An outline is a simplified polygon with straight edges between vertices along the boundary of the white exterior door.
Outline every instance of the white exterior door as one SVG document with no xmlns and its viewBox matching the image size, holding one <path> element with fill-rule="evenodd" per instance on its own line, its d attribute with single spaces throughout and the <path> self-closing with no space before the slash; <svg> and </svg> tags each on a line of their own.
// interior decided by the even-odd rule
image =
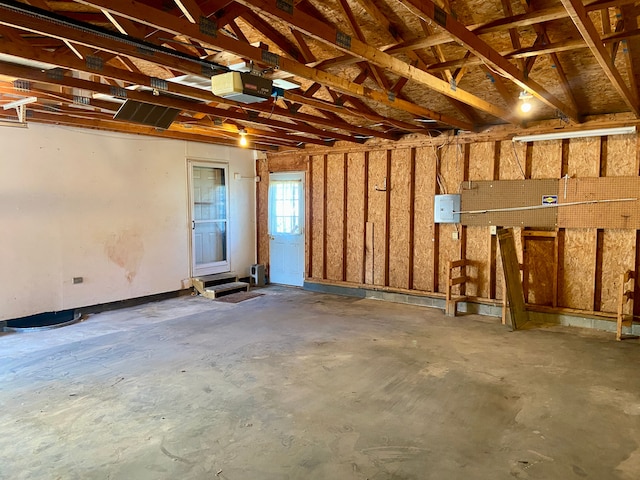
<svg viewBox="0 0 640 480">
<path fill-rule="evenodd" d="M 192 276 L 199 276 L 230 271 L 228 254 L 228 170 L 226 165 L 200 162 L 189 161 L 191 202 Z"/>
<path fill-rule="evenodd" d="M 274 283 L 297 286 L 302 286 L 304 281 L 305 244 L 304 229 L 305 222 L 304 215 L 304 173 L 299 171 L 294 173 L 277 173 L 269 175 L 269 231 L 270 239 L 269 276 L 270 282 Z"/>
</svg>

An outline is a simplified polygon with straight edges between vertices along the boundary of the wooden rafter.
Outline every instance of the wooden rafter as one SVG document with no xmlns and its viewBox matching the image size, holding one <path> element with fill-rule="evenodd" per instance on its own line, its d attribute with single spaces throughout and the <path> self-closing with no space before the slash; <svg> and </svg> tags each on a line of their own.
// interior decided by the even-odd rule
<svg viewBox="0 0 640 480">
<path fill-rule="evenodd" d="M 178 7 L 184 15 L 186 19 L 192 23 L 198 23 L 199 18 L 202 14 L 200 8 L 197 4 L 195 0 L 173 0 Z"/>
<path fill-rule="evenodd" d="M 640 39 L 636 36 L 627 39 L 627 47 L 625 50 L 625 59 L 630 73 L 629 77 L 630 87 L 636 98 L 640 98 Z M 635 7 L 627 6 L 623 6 L 621 10 L 624 27 L 623 31 L 638 31 L 637 10 Z"/>
<path fill-rule="evenodd" d="M 98 73 L 116 79 L 122 79 L 134 84 L 152 86 L 152 78 L 141 74 L 135 65 L 129 61 L 127 57 L 118 57 L 127 66 L 128 72 L 121 69 L 114 69 L 105 63 L 95 66 L 96 70 L 91 69 L 92 64 L 67 56 L 57 54 L 55 55 L 33 49 L 29 49 L 24 45 L 20 48 L 15 44 L 0 40 L 0 44 L 5 52 L 48 63 L 91 73 Z M 395 139 L 396 136 L 370 129 L 350 125 L 346 122 L 337 123 L 330 121 L 323 117 L 314 117 L 310 115 L 301 114 L 291 115 L 288 111 L 261 104 L 244 105 L 244 109 L 292 118 L 301 119 L 329 127 L 337 127 L 356 134 L 366 136 L 376 136 L 388 139 Z M 203 100 L 210 101 L 216 98 L 209 93 L 199 89 L 180 85 L 168 82 L 168 91 Z M 185 72 L 199 74 L 201 69 L 192 64 Z M 219 102 L 238 106 L 236 102 L 218 98 Z M 88 34 L 84 33 L 83 38 L 86 43 L 90 43 Z M 131 51 L 137 50 L 132 47 Z"/>
<path fill-rule="evenodd" d="M 295 9 L 292 15 L 286 14 L 272 3 L 265 0 L 237 0 L 241 4 L 258 10 L 263 14 L 280 19 L 293 27 L 322 42 L 354 55 L 370 63 L 377 65 L 394 73 L 422 84 L 437 92 L 455 99 L 510 122 L 514 120 L 512 114 L 470 93 L 460 89 L 452 89 L 448 83 L 424 71 L 410 65 L 355 38 L 344 38 L 345 43 L 338 41 L 339 31 L 308 15 Z"/>
<path fill-rule="evenodd" d="M 518 31 L 516 28 L 510 28 L 508 30 L 512 47 L 516 50 L 522 48 Z M 509 17 L 513 16 L 513 12 L 510 0 L 501 0 L 502 8 L 503 11 L 506 16 Z M 525 71 L 525 66 L 524 61 L 519 61 L 518 63 L 520 70 Z"/>
<path fill-rule="evenodd" d="M 29 122 L 45 123 L 57 125 L 62 125 L 133 134 L 181 140 L 186 140 L 219 145 L 225 145 L 234 147 L 238 145 L 237 140 L 228 139 L 213 135 L 211 131 L 203 132 L 199 134 L 195 134 L 189 129 L 173 126 L 169 129 L 165 130 L 159 130 L 154 127 L 139 125 L 112 120 L 98 119 L 79 118 L 52 113 L 36 112 L 29 116 Z M 249 143 L 248 148 L 264 150 L 277 150 L 278 146 L 270 142 L 257 142 Z M 7 112 L 0 111 L 0 117 L 11 117 Z"/>
<path fill-rule="evenodd" d="M 597 31 L 586 10 L 580 0 L 561 0 L 576 27 L 589 47 L 592 53 L 615 89 L 623 99 L 627 105 L 636 116 L 640 116 L 640 110 L 636 94 L 629 89 L 625 83 L 620 73 L 615 66 L 605 47 L 600 40 L 600 36 Z"/>
<path fill-rule="evenodd" d="M 568 18 L 569 15 L 564 7 L 559 6 L 545 9 L 536 10 L 483 23 L 466 26 L 468 29 L 477 35 L 481 35 L 491 33 L 508 31 L 509 29 L 530 26 L 546 22 Z M 442 44 L 453 42 L 454 40 L 450 34 L 444 32 L 428 37 L 424 37 L 410 40 L 386 47 L 382 50 L 390 54 L 394 54 L 401 53 L 408 50 L 414 50 L 426 48 Z M 634 3 L 635 0 L 621 0 L 617 1 L 596 1 L 584 7 L 588 11 L 593 11 L 612 6 Z"/>
<path fill-rule="evenodd" d="M 531 79 L 502 56 L 494 49 L 450 15 L 445 13 L 430 0 L 398 0 L 417 15 L 425 16 L 430 19 L 487 64 L 504 76 L 512 81 L 522 89 L 528 92 L 549 106 L 562 112 L 568 117 L 577 122 L 581 121 L 579 114 L 573 107 L 565 104 L 539 84 Z"/>
<path fill-rule="evenodd" d="M 263 63 L 263 50 L 223 35 L 212 36 L 202 32 L 198 26 L 135 1 L 115 0 L 77 0 L 78 3 L 86 4 L 98 8 L 103 8 L 133 20 L 165 31 L 177 35 L 184 35 L 253 61 Z M 317 70 L 285 57 L 275 55 L 270 57 L 271 62 L 277 62 L 281 70 L 297 76 L 321 83 L 344 93 L 381 103 L 405 112 L 430 118 L 466 130 L 473 130 L 473 125 L 401 99 L 391 98 L 384 92 L 375 91 L 352 83 L 341 77 Z M 492 111 L 508 116 L 508 113 L 494 107 L 487 102 L 481 101 Z M 466 96 L 477 98 L 465 92 Z"/>
<path fill-rule="evenodd" d="M 335 132 L 328 133 L 315 127 L 296 125 L 281 121 L 257 116 L 245 111 L 225 110 L 198 102 L 188 101 L 166 96 L 158 96 L 150 92 L 131 90 L 115 89 L 105 84 L 64 76 L 50 75 L 38 69 L 0 62 L 0 74 L 47 84 L 81 89 L 112 96 L 117 96 L 154 104 L 191 112 L 200 112 L 222 118 L 234 119 L 245 122 L 257 123 L 292 131 L 300 131 L 322 138 L 328 145 L 333 139 L 361 143 L 357 138 Z"/>
<path fill-rule="evenodd" d="M 336 140 L 361 141 L 372 136 L 393 141 L 410 132 L 426 133 L 452 129 L 502 131 L 501 120 L 517 123 L 524 121 L 515 108 L 518 91 L 527 90 L 551 108 L 533 109 L 522 128 L 556 116 L 581 121 L 580 114 L 638 115 L 640 96 L 640 33 L 637 0 L 562 0 L 583 5 L 585 29 L 591 38 L 576 35 L 571 13 L 561 2 L 543 4 L 522 0 L 498 0 L 498 11 L 483 8 L 473 12 L 476 24 L 460 25 L 447 0 L 252 0 L 18 0 L 0 0 L 0 50 L 11 65 L 31 65 L 63 83 L 58 84 L 37 80 L 15 83 L 18 88 L 58 92 L 58 98 L 42 95 L 28 110 L 35 114 L 80 121 L 100 121 L 109 124 L 118 102 L 89 98 L 83 107 L 75 99 L 81 78 L 95 83 L 97 87 L 132 96 L 154 92 L 161 102 L 177 100 L 191 103 L 189 111 L 185 104 L 171 129 L 185 135 L 203 136 L 210 132 L 212 138 L 235 142 L 240 128 L 266 147 L 302 148 L 304 144 L 326 145 Z M 262 103 L 241 104 L 213 95 L 205 77 L 221 74 L 240 61 L 252 66 L 254 74 L 273 79 L 290 79 L 302 87 L 290 90 L 274 89 L 275 96 Z M 0 105 L 19 93 L 8 93 L 0 80 Z M 454 9 L 468 14 L 474 5 L 462 0 Z M 42 62 L 60 67 L 51 71 L 32 62 Z M 543 54 L 550 60 L 532 67 Z M 197 78 L 198 88 L 186 85 Z M 625 109 L 610 83 L 627 105 Z M 427 117 L 437 122 L 420 123 Z M 476 101 L 485 101 L 490 111 Z"/>
</svg>

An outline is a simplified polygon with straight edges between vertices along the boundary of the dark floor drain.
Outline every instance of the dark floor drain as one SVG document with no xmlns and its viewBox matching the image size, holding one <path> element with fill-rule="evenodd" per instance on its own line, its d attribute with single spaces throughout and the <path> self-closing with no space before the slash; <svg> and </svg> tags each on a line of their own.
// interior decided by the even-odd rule
<svg viewBox="0 0 640 480">
<path fill-rule="evenodd" d="M 5 331 L 18 331 L 36 329 L 45 329 L 61 327 L 79 321 L 81 317 L 80 313 L 73 310 L 66 310 L 58 312 L 48 312 L 10 320 L 6 321 Z"/>
</svg>

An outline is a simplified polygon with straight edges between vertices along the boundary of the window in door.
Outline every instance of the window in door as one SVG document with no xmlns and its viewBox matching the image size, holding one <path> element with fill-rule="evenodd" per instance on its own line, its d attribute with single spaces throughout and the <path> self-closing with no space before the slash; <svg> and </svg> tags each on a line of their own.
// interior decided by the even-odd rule
<svg viewBox="0 0 640 480">
<path fill-rule="evenodd" d="M 194 275 L 203 275 L 223 272 L 229 270 L 228 248 L 228 200 L 227 171 L 226 166 L 197 163 L 191 163 L 192 225 L 192 268 Z"/>
</svg>

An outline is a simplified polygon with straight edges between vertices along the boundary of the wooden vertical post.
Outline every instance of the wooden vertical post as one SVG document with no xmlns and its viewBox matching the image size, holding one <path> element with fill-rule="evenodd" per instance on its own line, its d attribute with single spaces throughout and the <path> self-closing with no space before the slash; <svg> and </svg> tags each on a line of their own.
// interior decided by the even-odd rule
<svg viewBox="0 0 640 480">
<path fill-rule="evenodd" d="M 603 258 L 604 238 L 604 229 L 597 229 L 596 234 L 596 248 L 595 271 L 593 306 L 593 311 L 600 311 L 602 307 Z M 600 151 L 598 169 L 600 178 L 606 176 L 607 168 L 607 159 L 608 139 L 607 135 L 600 138 Z"/>
<path fill-rule="evenodd" d="M 532 175 L 532 162 L 533 156 L 532 158 L 533 148 L 533 142 L 527 142 L 526 146 L 525 155 L 525 179 L 531 179 Z"/>
<path fill-rule="evenodd" d="M 308 213 L 306 222 L 307 226 L 308 246 L 308 277 L 313 279 L 313 227 L 314 223 L 313 218 L 313 158 L 310 154 L 309 158 L 308 179 L 307 187 L 308 195 L 307 205 L 306 209 Z"/>
<path fill-rule="evenodd" d="M 596 240 L 595 283 L 594 288 L 593 311 L 600 311 L 602 302 L 602 279 L 603 259 L 604 237 L 604 229 L 597 229 Z"/>
<path fill-rule="evenodd" d="M 347 271 L 347 259 L 348 247 L 347 243 L 348 239 L 348 226 L 347 222 L 348 216 L 347 214 L 348 210 L 348 162 L 349 154 L 344 152 L 343 157 L 343 232 L 343 240 L 342 263 L 342 281 L 346 281 Z"/>
<path fill-rule="evenodd" d="M 488 261 L 489 265 L 489 289 L 488 293 L 490 299 L 495 299 L 497 295 L 497 240 L 496 235 L 489 235 L 489 257 Z M 499 174 L 501 150 L 502 143 L 499 141 L 494 141 L 494 153 L 490 167 L 491 179 L 494 180 L 499 180 Z"/>
<path fill-rule="evenodd" d="M 607 174 L 608 154 L 608 136 L 604 136 L 600 137 L 601 141 L 600 146 L 599 169 L 599 176 L 604 178 Z"/>
<path fill-rule="evenodd" d="M 414 289 L 414 279 L 415 237 L 414 231 L 415 229 L 415 196 L 416 180 L 415 176 L 416 168 L 416 147 L 411 148 L 410 167 L 410 183 L 409 206 L 409 231 L 408 250 L 409 256 L 408 269 L 408 289 Z"/>
<path fill-rule="evenodd" d="M 327 279 L 327 200 L 327 185 L 328 163 L 328 156 L 326 153 L 323 157 L 323 208 L 322 231 L 322 279 Z"/>
<path fill-rule="evenodd" d="M 433 227 L 433 267 L 432 290 L 434 293 L 439 291 L 439 264 L 440 260 L 439 251 L 439 245 L 440 229 L 439 224 L 435 223 L 432 217 Z M 436 180 L 434 183 L 434 195 L 441 194 L 438 180 L 437 182 L 438 169 L 437 165 L 441 162 L 441 149 L 437 149 L 436 154 L 437 160 L 434 164 L 433 169 L 433 175 Z"/>
<path fill-rule="evenodd" d="M 368 213 L 369 191 L 369 151 L 364 152 L 364 167 L 363 194 L 363 206 L 364 210 L 363 215 L 363 248 L 361 280 L 362 283 L 366 283 L 367 261 L 367 235 Z"/>
<path fill-rule="evenodd" d="M 390 237 L 391 203 L 391 191 L 392 185 L 391 172 L 392 150 L 388 149 L 387 151 L 386 164 L 386 177 L 387 179 L 385 195 L 385 226 L 384 249 L 385 260 L 384 261 L 384 286 L 389 286 L 390 272 Z"/>
<path fill-rule="evenodd" d="M 525 234 L 525 230 L 523 228 L 521 231 L 522 259 L 522 280 L 521 280 L 523 292 L 523 296 L 525 303 L 528 302 L 529 297 L 528 274 L 528 257 L 527 244 L 529 240 Z M 506 297 L 506 291 L 505 294 Z"/>
<path fill-rule="evenodd" d="M 553 284 L 554 296 L 553 307 L 561 306 L 561 300 L 563 296 L 562 286 L 563 282 L 562 282 L 564 274 L 564 263 L 565 241 L 565 229 L 558 229 L 556 239 L 554 245 L 554 252 L 555 256 Z"/>
<path fill-rule="evenodd" d="M 468 182 L 469 180 L 470 145 L 469 143 L 464 143 L 463 160 L 463 182 Z M 463 260 L 466 260 L 467 240 L 467 227 L 462 224 L 460 233 L 459 258 Z M 460 284 L 459 292 L 462 296 L 466 295 L 466 283 Z M 467 276 L 467 268 L 465 264 L 461 268 L 461 276 Z"/>
<path fill-rule="evenodd" d="M 512 229 L 504 229 L 502 228 L 498 230 L 498 237 L 502 259 L 505 281 L 505 294 L 508 299 L 510 307 L 510 316 L 512 329 L 515 330 L 522 327 L 528 320 L 528 313 L 526 310 L 524 296 L 520 274 L 520 271 Z"/>
<path fill-rule="evenodd" d="M 635 254 L 634 271 L 636 272 L 636 276 L 640 271 L 640 230 L 636 230 Z M 634 298 L 640 299 L 640 282 L 638 282 L 636 277 L 636 281 L 634 281 Z M 635 301 L 633 307 L 633 316 L 640 316 L 640 301 Z"/>
<path fill-rule="evenodd" d="M 569 151 L 570 139 L 562 139 L 561 162 L 561 178 L 568 174 L 569 156 Z"/>
</svg>

